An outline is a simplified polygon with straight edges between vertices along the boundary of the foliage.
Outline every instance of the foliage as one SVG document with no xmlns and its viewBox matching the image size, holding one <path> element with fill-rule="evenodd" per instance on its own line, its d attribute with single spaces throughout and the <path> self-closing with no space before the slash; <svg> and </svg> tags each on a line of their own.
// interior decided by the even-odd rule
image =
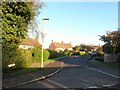
<svg viewBox="0 0 120 90">
<path fill-rule="evenodd" d="M 43 53 L 43 55 L 44 61 L 48 60 L 48 59 L 50 55 L 49 51 L 48 50 L 44 50 Z"/>
<path fill-rule="evenodd" d="M 9 64 L 13 64 L 14 63 L 15 64 L 15 68 L 26 68 L 30 66 L 32 62 L 31 63 L 32 59 L 32 53 L 30 49 L 26 50 L 21 49 L 17 49 L 17 50 L 14 54 L 11 50 L 11 54 L 7 53 L 8 52 L 5 53 L 6 50 L 4 51 L 3 52 L 4 57 L 3 58 L 4 61 L 2 63 L 3 69 L 7 69 Z M 11 56 L 12 54 L 14 57 L 14 58 Z M 9 59 L 9 63 L 8 61 Z M 8 50 L 9 50 L 9 49 L 8 48 Z M 10 57 L 11 57 L 11 58 L 10 59 Z"/>
<path fill-rule="evenodd" d="M 48 49 L 48 50 L 50 54 L 49 59 L 52 58 L 57 58 L 63 56 L 64 56 L 64 52 L 62 51 L 57 52 L 53 50 Z"/>
<path fill-rule="evenodd" d="M 85 44 L 80 44 L 80 50 L 85 50 L 86 48 Z"/>
<path fill-rule="evenodd" d="M 119 47 L 120 49 L 120 29 L 118 29 L 118 30 L 110 32 L 107 32 L 106 35 L 100 36 L 100 40 L 106 43 L 103 45 L 103 51 L 106 53 L 112 53 L 110 54 L 119 53 L 120 52 Z"/>
<path fill-rule="evenodd" d="M 66 49 L 64 51 L 65 56 L 71 56 L 72 54 L 72 52 L 70 50 Z"/>
<path fill-rule="evenodd" d="M 18 49 L 16 53 L 17 53 L 15 57 L 15 62 L 16 66 L 14 67 L 19 68 L 27 68 L 31 65 L 32 61 L 32 53 L 31 49 L 26 50 L 20 49 Z"/>
<path fill-rule="evenodd" d="M 78 52 L 73 52 L 72 55 L 80 55 L 80 53 Z"/>
<path fill-rule="evenodd" d="M 73 46 L 73 51 L 75 51 L 75 52 L 80 50 L 80 46 L 75 46 L 74 48 Z"/>
<path fill-rule="evenodd" d="M 34 48 L 32 51 L 33 61 L 31 62 L 41 62 L 41 52 L 42 52 L 41 48 Z M 50 55 L 49 51 L 47 50 L 43 50 L 43 55 L 44 61 L 48 59 Z"/>
<path fill-rule="evenodd" d="M 40 7 L 36 8 L 36 5 L 31 2 L 18 2 L 14 1 L 12 2 L 2 2 L 2 8 L 0 12 L 0 13 L 2 16 L 2 22 L 0 22 L 1 27 L 2 31 L 2 41 L 0 43 L 2 43 L 2 51 L 3 49 L 2 57 L 3 57 L 2 59 L 3 67 L 8 67 L 6 66 L 11 63 L 16 59 L 17 61 L 17 57 L 15 57 L 19 54 L 21 53 L 17 51 L 17 49 L 19 45 L 23 38 L 27 35 L 28 29 L 28 25 L 31 26 L 32 26 L 32 25 L 34 18 L 37 14 L 38 8 Z M 23 55 L 21 56 L 17 56 L 21 58 Z M 27 65 L 22 65 L 25 66 Z M 24 54 L 26 54 L 25 52 Z M 21 62 L 22 64 L 22 61 Z"/>
<path fill-rule="evenodd" d="M 84 51 L 80 51 L 79 54 L 81 55 L 85 55 L 87 53 Z"/>
</svg>

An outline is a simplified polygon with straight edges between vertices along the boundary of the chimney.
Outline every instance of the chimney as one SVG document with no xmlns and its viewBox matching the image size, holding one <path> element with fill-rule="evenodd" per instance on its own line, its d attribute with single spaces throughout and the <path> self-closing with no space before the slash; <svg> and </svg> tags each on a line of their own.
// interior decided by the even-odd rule
<svg viewBox="0 0 120 90">
<path fill-rule="evenodd" d="M 100 45 L 101 44 L 97 45 L 100 46 Z"/>
<path fill-rule="evenodd" d="M 34 38 L 38 40 L 39 36 L 39 34 L 40 33 L 36 32 L 36 38 Z"/>
<path fill-rule="evenodd" d="M 53 44 L 53 39 L 52 42 Z"/>
<path fill-rule="evenodd" d="M 62 42 L 63 44 L 63 41 Z"/>
</svg>

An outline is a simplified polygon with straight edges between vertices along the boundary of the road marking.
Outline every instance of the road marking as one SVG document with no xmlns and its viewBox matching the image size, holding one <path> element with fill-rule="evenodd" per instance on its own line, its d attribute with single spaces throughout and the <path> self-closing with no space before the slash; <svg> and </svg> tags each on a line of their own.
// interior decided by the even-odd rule
<svg viewBox="0 0 120 90">
<path fill-rule="evenodd" d="M 101 85 L 104 87 L 110 87 L 115 86 L 115 84 L 112 84 L 108 85 Z"/>
<path fill-rule="evenodd" d="M 87 68 L 92 70 L 97 71 L 101 73 L 106 74 L 113 77 L 118 78 L 120 78 L 119 76 L 113 75 L 109 73 L 104 72 L 100 70 L 92 68 L 91 67 L 85 66 Z"/>
<path fill-rule="evenodd" d="M 96 86 L 90 86 L 92 87 L 87 87 L 90 88 L 101 88 Z"/>
</svg>

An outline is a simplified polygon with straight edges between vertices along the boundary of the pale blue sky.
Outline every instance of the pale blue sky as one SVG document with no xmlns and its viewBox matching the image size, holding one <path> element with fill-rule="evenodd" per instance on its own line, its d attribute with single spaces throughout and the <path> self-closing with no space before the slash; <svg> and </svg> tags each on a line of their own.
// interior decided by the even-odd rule
<svg viewBox="0 0 120 90">
<path fill-rule="evenodd" d="M 44 30 L 45 36 L 44 47 L 46 48 L 50 46 L 51 40 L 56 41 L 54 42 L 59 42 L 63 41 L 63 42 L 67 43 L 71 42 L 73 46 L 78 45 L 82 44 L 80 43 L 89 44 L 97 45 L 99 44 L 103 44 L 103 42 L 99 40 L 99 36 L 97 35 L 102 35 L 106 33 L 106 31 L 110 31 L 117 30 L 118 26 L 118 3 L 116 2 L 46 2 L 47 7 L 46 5 L 42 10 L 41 13 L 37 18 L 38 22 L 42 23 L 41 22 L 41 19 L 42 17 L 49 18 L 49 21 L 45 21 L 44 24 Z M 40 23 L 40 31 L 42 25 Z M 40 38 L 40 43 L 41 41 L 41 36 Z"/>
</svg>

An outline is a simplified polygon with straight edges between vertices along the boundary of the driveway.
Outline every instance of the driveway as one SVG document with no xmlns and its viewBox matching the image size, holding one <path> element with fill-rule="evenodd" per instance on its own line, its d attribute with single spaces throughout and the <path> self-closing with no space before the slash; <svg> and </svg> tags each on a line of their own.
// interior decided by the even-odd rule
<svg viewBox="0 0 120 90">
<path fill-rule="evenodd" d="M 64 60 L 64 66 L 61 71 L 62 72 L 60 72 L 53 76 L 44 80 L 35 82 L 33 83 L 27 84 L 16 88 L 93 88 L 106 87 L 110 87 L 115 85 L 116 83 L 117 85 L 120 78 L 118 75 L 118 70 L 110 68 L 103 67 L 97 66 L 88 62 L 86 59 L 88 57 L 84 56 L 79 56 L 77 57 L 65 57 Z"/>
</svg>

